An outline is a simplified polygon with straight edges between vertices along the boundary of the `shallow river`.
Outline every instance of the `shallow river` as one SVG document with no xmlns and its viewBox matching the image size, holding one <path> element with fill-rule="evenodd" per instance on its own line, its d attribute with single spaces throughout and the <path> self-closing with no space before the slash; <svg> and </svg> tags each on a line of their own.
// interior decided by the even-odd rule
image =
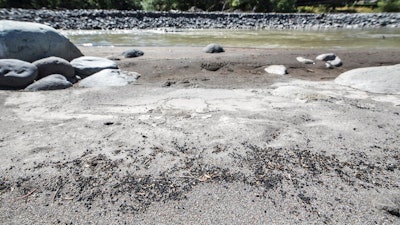
<svg viewBox="0 0 400 225">
<path fill-rule="evenodd" d="M 324 31 L 284 30 L 285 31 L 257 30 L 152 30 L 118 30 L 110 31 L 84 30 L 76 31 L 78 30 L 63 31 L 63 33 L 71 39 L 76 45 L 99 46 L 204 46 L 210 43 L 217 43 L 227 47 L 248 47 L 271 48 L 400 48 L 400 29 L 392 29 L 345 30 L 341 29 L 336 30 Z"/>
</svg>

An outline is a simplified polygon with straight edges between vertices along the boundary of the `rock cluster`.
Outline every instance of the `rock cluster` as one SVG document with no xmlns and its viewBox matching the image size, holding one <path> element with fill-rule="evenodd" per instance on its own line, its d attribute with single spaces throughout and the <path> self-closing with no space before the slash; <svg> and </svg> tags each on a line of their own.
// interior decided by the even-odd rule
<svg viewBox="0 0 400 225">
<path fill-rule="evenodd" d="M 325 63 L 325 67 L 329 69 L 333 69 L 333 68 L 342 66 L 343 65 L 342 61 L 338 56 L 333 53 L 326 53 L 316 56 L 316 61 L 321 61 Z M 283 65 L 270 65 L 264 69 L 268 74 L 283 75 L 288 74 L 287 68 Z M 305 58 L 301 56 L 296 57 L 296 59 L 299 63 L 300 63 L 308 65 L 313 65 L 317 64 L 316 66 L 320 66 L 314 61 L 315 60 Z"/>
<path fill-rule="evenodd" d="M 83 56 L 75 45 L 52 28 L 41 24 L 10 21 L 1 21 L 0 24 L 0 88 L 4 89 L 24 89 L 28 91 L 53 90 L 69 88 L 79 80 L 83 78 L 81 87 L 106 86 L 121 86 L 129 84 L 137 78 L 139 74 L 125 74 L 120 71 L 117 64 L 113 61 L 104 58 Z"/>
<path fill-rule="evenodd" d="M 134 81 L 140 76 L 136 73 L 128 74 L 121 72 L 115 62 L 107 59 L 95 57 L 90 57 L 84 56 L 73 60 L 71 63 L 61 58 L 52 56 L 31 63 L 15 59 L 0 59 L 0 88 L 15 89 L 24 89 L 28 91 L 55 90 L 68 88 L 78 81 L 78 86 L 83 87 L 108 86 L 124 86 Z"/>
<path fill-rule="evenodd" d="M 216 12 L 156 12 L 105 10 L 51 10 L 43 9 L 39 10 L 17 9 L 0 9 L 0 19 L 24 21 L 32 21 L 49 25 L 57 29 L 143 29 L 166 28 L 199 29 L 217 29 L 221 28 L 228 29 L 319 29 L 342 28 L 362 28 L 385 27 L 400 27 L 400 15 L 395 13 L 361 14 L 288 14 L 266 13 L 238 13 Z"/>
</svg>

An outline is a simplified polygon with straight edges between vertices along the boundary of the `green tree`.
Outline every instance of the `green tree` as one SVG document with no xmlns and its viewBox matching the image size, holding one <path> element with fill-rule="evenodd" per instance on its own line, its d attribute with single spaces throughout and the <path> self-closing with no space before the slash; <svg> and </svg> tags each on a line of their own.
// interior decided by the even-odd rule
<svg viewBox="0 0 400 225">
<path fill-rule="evenodd" d="M 378 2 L 378 7 L 379 11 L 384 12 L 400 12 L 400 0 L 380 0 L 382 1 Z"/>
<path fill-rule="evenodd" d="M 32 0 L 30 5 L 34 8 L 40 8 L 44 7 L 52 9 L 59 8 L 60 6 L 61 0 Z"/>
<path fill-rule="evenodd" d="M 19 1 L 13 0 L 4 0 L 2 1 L 5 6 L 3 7 L 14 8 L 30 8 L 32 7 L 31 2 L 31 0 L 17 0 Z"/>
<path fill-rule="evenodd" d="M 296 10 L 296 0 L 272 0 L 273 10 L 275 12 L 281 12 L 286 13 L 295 12 Z"/>
<path fill-rule="evenodd" d="M 273 10 L 274 8 L 274 2 L 273 2 L 270 0 L 231 0 L 231 1 L 230 5 L 235 9 L 239 9 L 244 11 L 263 12 L 269 12 Z"/>
<path fill-rule="evenodd" d="M 62 0 L 59 5 L 59 8 L 70 9 L 78 9 L 76 8 L 85 9 L 90 8 L 89 5 L 91 2 L 92 1 L 87 1 L 73 0 L 65 1 L 67 0 Z"/>
<path fill-rule="evenodd" d="M 138 10 L 142 8 L 140 2 L 142 1 L 138 0 L 112 0 L 112 5 L 114 9 L 127 10 Z"/>
</svg>

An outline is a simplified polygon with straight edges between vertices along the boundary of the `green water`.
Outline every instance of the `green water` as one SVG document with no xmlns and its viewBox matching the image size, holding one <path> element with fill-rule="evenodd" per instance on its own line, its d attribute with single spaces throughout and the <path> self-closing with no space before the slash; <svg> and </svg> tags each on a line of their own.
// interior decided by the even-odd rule
<svg viewBox="0 0 400 225">
<path fill-rule="evenodd" d="M 389 29 L 347 30 L 314 31 L 294 30 L 275 31 L 267 30 L 185 30 L 175 31 L 153 30 L 125 30 L 103 31 L 77 31 L 72 30 L 62 32 L 67 36 L 77 45 L 100 46 L 204 46 L 210 43 L 217 43 L 227 47 L 247 47 L 270 48 L 400 48 L 400 29 L 394 28 Z"/>
</svg>

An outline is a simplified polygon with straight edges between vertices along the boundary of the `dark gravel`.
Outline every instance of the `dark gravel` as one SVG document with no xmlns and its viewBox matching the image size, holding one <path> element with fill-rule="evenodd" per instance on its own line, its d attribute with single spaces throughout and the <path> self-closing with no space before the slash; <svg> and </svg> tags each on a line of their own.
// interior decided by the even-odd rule
<svg viewBox="0 0 400 225">
<path fill-rule="evenodd" d="M 83 29 L 87 30 L 98 29 L 146 29 L 165 28 L 188 29 L 293 29 L 321 29 L 344 28 L 368 28 L 387 27 L 396 28 L 400 27 L 400 13 L 364 14 L 287 14 L 265 13 L 236 13 L 214 12 L 155 12 L 133 11 L 103 10 L 49 10 L 45 9 L 39 10 L 17 9 L 0 9 L 0 19 L 37 22 L 49 25 L 57 29 Z"/>
<path fill-rule="evenodd" d="M 43 179 L 41 172 L 31 176 L 22 176 L 12 179 L 6 179 L 0 175 L 0 191 L 7 192 L 13 187 L 24 197 L 34 190 L 36 193 L 35 198 L 51 196 L 53 202 L 61 202 L 68 200 L 82 203 L 89 211 L 97 201 L 103 201 L 109 203 L 102 206 L 103 212 L 116 210 L 124 214 L 131 213 L 144 212 L 152 203 L 184 199 L 186 194 L 191 191 L 194 187 L 203 183 L 224 183 L 241 182 L 259 188 L 261 195 L 258 197 L 266 198 L 269 191 L 278 191 L 285 192 L 283 186 L 288 186 L 300 192 L 297 197 L 305 204 L 309 204 L 317 199 L 301 192 L 307 186 L 324 186 L 325 181 L 323 177 L 330 174 L 335 174 L 343 181 L 343 185 L 359 189 L 368 189 L 382 187 L 389 189 L 398 189 L 398 184 L 382 179 L 382 175 L 393 172 L 385 163 L 379 164 L 372 162 L 362 154 L 353 154 L 351 161 L 341 161 L 334 157 L 296 148 L 264 148 L 247 143 L 242 143 L 247 153 L 245 157 L 241 159 L 244 168 L 248 168 L 250 173 L 233 172 L 227 169 L 201 163 L 201 158 L 195 157 L 187 157 L 182 167 L 173 169 L 154 176 L 150 175 L 140 176 L 124 169 L 124 159 L 113 160 L 102 154 L 94 154 L 90 151 L 75 159 L 63 162 L 57 161 L 38 163 L 32 168 L 28 168 L 26 172 L 33 170 L 39 170 L 46 167 L 58 172 L 52 176 Z M 114 151 L 115 156 L 122 153 L 132 153 L 130 157 L 135 158 L 135 151 L 131 149 Z M 387 208 L 386 211 L 398 217 L 398 208 Z M 170 176 L 178 171 L 186 171 L 183 176 Z M 5 170 L 6 175 L 17 168 L 11 167 Z M 182 151 L 190 151 L 183 146 Z"/>
</svg>

